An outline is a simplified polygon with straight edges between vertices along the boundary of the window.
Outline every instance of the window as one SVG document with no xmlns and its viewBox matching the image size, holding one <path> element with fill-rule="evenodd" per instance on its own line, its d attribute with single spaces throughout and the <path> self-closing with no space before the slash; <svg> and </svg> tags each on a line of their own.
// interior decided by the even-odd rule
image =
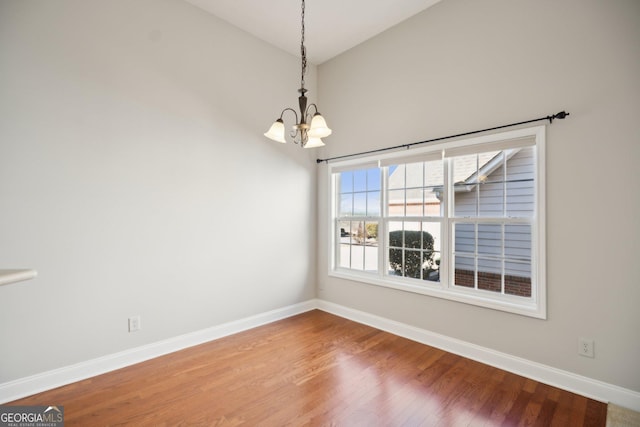
<svg viewBox="0 0 640 427">
<path fill-rule="evenodd" d="M 338 248 L 337 265 L 342 268 L 371 272 L 378 272 L 378 233 L 380 218 L 381 173 L 378 167 L 349 170 L 339 173 L 339 185 L 337 191 L 339 201 L 337 226 L 339 242 Z"/>
<path fill-rule="evenodd" d="M 535 127 L 416 149 L 361 159 L 330 164 L 332 212 L 331 239 L 331 275 L 541 318 L 546 318 L 544 267 L 544 127 Z"/>
</svg>

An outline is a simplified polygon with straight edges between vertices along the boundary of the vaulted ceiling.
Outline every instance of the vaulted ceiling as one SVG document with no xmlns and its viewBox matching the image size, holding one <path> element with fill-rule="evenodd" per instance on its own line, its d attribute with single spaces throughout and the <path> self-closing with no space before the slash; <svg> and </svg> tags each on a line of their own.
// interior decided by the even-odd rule
<svg viewBox="0 0 640 427">
<path fill-rule="evenodd" d="M 317 65 L 334 57 L 433 5 L 442 0 L 306 0 L 305 5 L 305 44 L 309 61 Z M 292 0 L 184 0 L 226 21 L 275 46 L 296 56 L 300 56 L 301 2 Z"/>
</svg>

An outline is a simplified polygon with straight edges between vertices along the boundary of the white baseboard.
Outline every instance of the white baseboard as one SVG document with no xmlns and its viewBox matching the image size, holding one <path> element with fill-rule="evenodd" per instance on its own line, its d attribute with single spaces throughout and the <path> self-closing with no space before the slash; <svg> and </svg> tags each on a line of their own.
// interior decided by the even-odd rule
<svg viewBox="0 0 640 427">
<path fill-rule="evenodd" d="M 606 403 L 613 403 L 640 412 L 640 393 L 634 391 L 528 360 L 496 351 L 419 328 L 322 300 L 317 300 L 317 309 L 364 324 L 428 345 L 511 372 L 531 379 Z"/>
<path fill-rule="evenodd" d="M 604 402 L 608 402 L 640 412 L 640 393 L 569 372 L 496 351 L 378 316 L 322 300 L 315 299 L 216 326 L 88 361 L 0 384 L 0 403 L 8 402 L 128 366 L 170 353 L 240 332 L 311 310 L 318 309 L 428 345 L 456 354 L 569 391 Z"/>
<path fill-rule="evenodd" d="M 53 370 L 31 376 L 0 384 L 0 404 L 5 403 L 48 390 L 92 377 L 170 353 L 230 335 L 279 320 L 317 308 L 317 300 L 310 300 L 304 302 L 215 326 L 154 343 Z"/>
</svg>

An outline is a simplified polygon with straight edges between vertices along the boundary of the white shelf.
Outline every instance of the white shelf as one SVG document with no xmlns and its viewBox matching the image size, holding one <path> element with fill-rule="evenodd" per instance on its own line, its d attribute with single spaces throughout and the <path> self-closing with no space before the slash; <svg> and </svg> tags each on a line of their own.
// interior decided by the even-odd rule
<svg viewBox="0 0 640 427">
<path fill-rule="evenodd" d="M 31 279 L 37 277 L 37 271 L 32 269 L 0 269 L 0 286 Z"/>
</svg>

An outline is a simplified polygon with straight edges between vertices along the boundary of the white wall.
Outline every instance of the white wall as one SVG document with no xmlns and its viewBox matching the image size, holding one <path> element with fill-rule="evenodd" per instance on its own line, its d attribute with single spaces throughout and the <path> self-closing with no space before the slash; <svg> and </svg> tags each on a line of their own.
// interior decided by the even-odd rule
<svg viewBox="0 0 640 427">
<path fill-rule="evenodd" d="M 315 229 L 316 169 L 313 153 L 271 142 L 261 135 L 286 105 L 296 105 L 300 61 L 186 3 L 175 0 L 96 0 L 18 1 L 0 0 L 0 268 L 32 267 L 40 273 L 35 280 L 0 287 L 0 383 L 121 351 L 314 298 L 315 246 L 307 236 Z M 142 315 L 142 331 L 127 333 L 127 317 Z M 315 94 L 315 68 L 307 78 L 310 93 Z"/>
<path fill-rule="evenodd" d="M 332 141 L 321 153 L 326 157 L 417 141 L 544 116 L 566 109 L 571 114 L 566 120 L 554 122 L 547 130 L 547 254 L 548 320 L 540 320 L 441 299 L 327 277 L 327 193 L 326 166 L 319 169 L 319 298 L 640 392 L 639 287 L 640 198 L 638 166 L 640 147 L 640 1 L 568 0 L 564 1 L 446 0 L 319 67 L 320 105 L 333 130 Z M 583 358 L 576 353 L 579 336 L 595 339 L 595 359 Z"/>
</svg>

